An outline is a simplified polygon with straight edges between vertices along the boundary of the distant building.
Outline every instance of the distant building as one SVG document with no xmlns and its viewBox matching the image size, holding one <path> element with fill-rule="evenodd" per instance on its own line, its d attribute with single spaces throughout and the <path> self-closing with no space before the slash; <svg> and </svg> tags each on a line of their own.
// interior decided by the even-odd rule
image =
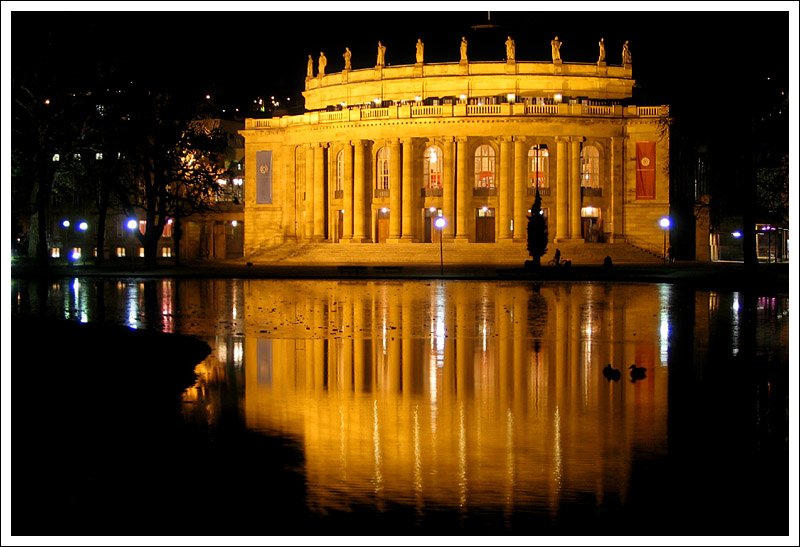
<svg viewBox="0 0 800 547">
<path fill-rule="evenodd" d="M 281 244 L 310 242 L 412 245 L 439 241 L 434 219 L 444 217 L 443 240 L 467 244 L 489 243 L 525 255 L 527 217 L 538 184 L 551 242 L 628 243 L 660 253 L 663 235 L 658 219 L 669 214 L 669 161 L 668 106 L 629 106 L 634 84 L 631 65 L 609 66 L 604 63 L 574 63 L 510 60 L 501 62 L 461 62 L 371 67 L 305 78 L 305 114 L 245 120 L 245 212 L 244 256 L 255 257 Z"/>
</svg>

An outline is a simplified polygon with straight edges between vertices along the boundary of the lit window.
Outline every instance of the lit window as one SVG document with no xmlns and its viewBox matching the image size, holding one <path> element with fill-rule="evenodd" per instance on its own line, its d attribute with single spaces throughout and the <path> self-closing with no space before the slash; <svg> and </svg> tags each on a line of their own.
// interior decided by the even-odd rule
<svg viewBox="0 0 800 547">
<path fill-rule="evenodd" d="M 60 160 L 60 154 L 57 153 L 52 156 L 52 161 L 55 162 L 59 162 Z"/>
<path fill-rule="evenodd" d="M 426 149 L 424 155 L 424 175 L 425 187 L 429 189 L 442 189 L 442 149 L 436 146 L 433 146 Z"/>
<path fill-rule="evenodd" d="M 145 251 L 143 247 L 139 247 L 138 253 L 139 257 L 143 258 L 145 255 Z"/>
<path fill-rule="evenodd" d="M 475 152 L 475 188 L 495 188 L 495 151 L 490 145 L 480 145 Z"/>
<path fill-rule="evenodd" d="M 172 237 L 173 229 L 173 224 L 172 219 L 168 219 L 167 223 L 164 225 L 162 233 L 162 237 L 168 238 Z"/>
<path fill-rule="evenodd" d="M 535 148 L 531 147 L 528 152 L 529 180 L 529 188 L 535 188 L 537 177 L 539 188 L 549 188 L 549 151 L 545 148 L 541 148 L 537 151 Z"/>
<path fill-rule="evenodd" d="M 121 247 L 116 247 L 116 256 L 120 258 L 124 258 L 126 255 L 126 249 L 127 248 L 119 246 Z"/>
<path fill-rule="evenodd" d="M 172 248 L 170 247 L 163 247 L 162 250 L 162 257 L 167 258 L 172 257 Z"/>
<path fill-rule="evenodd" d="M 140 233 L 144 235 L 146 231 L 146 220 L 139 220 L 139 229 Z"/>
<path fill-rule="evenodd" d="M 54 258 L 60 258 L 61 254 L 61 252 L 60 254 L 61 249 L 57 247 L 53 247 L 52 249 L 51 247 L 51 257 Z"/>
<path fill-rule="evenodd" d="M 581 154 L 581 186 L 585 187 L 600 188 L 599 169 L 599 150 L 594 146 L 588 145 L 583 147 Z"/>
<path fill-rule="evenodd" d="M 103 159 L 103 153 L 99 152 L 98 151 L 95 155 L 96 160 L 98 160 L 98 161 Z"/>
<path fill-rule="evenodd" d="M 376 189 L 389 189 L 389 171 L 390 149 L 386 147 L 382 147 L 377 153 L 376 172 Z"/>
</svg>

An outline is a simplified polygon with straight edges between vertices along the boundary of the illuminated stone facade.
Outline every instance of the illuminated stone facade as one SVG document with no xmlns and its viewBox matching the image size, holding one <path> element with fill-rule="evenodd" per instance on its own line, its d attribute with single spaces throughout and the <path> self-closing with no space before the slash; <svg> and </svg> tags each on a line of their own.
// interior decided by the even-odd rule
<svg viewBox="0 0 800 547">
<path fill-rule="evenodd" d="M 434 219 L 442 215 L 446 222 L 441 234 L 446 243 L 487 243 L 525 252 L 527 217 L 538 181 L 551 242 L 624 243 L 661 250 L 663 234 L 657 220 L 669 213 L 669 142 L 666 106 L 629 106 L 634 83 L 631 66 L 609 66 L 599 63 L 513 62 L 469 62 L 383 66 L 306 77 L 305 90 L 306 114 L 245 121 L 245 257 L 254 258 L 281 244 L 323 242 L 334 244 L 369 243 L 411 245 L 439 241 Z"/>
</svg>

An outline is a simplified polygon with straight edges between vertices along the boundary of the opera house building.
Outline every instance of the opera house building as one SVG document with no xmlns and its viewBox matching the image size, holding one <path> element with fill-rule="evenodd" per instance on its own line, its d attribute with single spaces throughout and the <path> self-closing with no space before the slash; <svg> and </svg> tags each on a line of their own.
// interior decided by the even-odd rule
<svg viewBox="0 0 800 547">
<path fill-rule="evenodd" d="M 304 114 L 247 120 L 242 134 L 245 139 L 245 258 L 258 258 L 276 248 L 325 249 L 334 256 L 402 256 L 439 261 L 439 255 L 424 250 L 433 244 L 475 253 L 489 261 L 499 256 L 526 259 L 527 219 L 538 186 L 547 223 L 550 255 L 558 246 L 609 244 L 661 251 L 663 232 L 658 220 L 669 213 L 669 157 L 668 106 L 632 106 L 632 64 L 564 62 L 559 58 L 545 62 L 508 59 L 492 62 L 470 62 L 464 48 L 459 62 L 423 63 L 419 48 L 415 65 L 385 66 L 379 49 L 377 66 L 352 70 L 347 49 L 343 71 L 326 74 L 327 61 L 323 54 L 316 64 L 309 56 Z"/>
</svg>

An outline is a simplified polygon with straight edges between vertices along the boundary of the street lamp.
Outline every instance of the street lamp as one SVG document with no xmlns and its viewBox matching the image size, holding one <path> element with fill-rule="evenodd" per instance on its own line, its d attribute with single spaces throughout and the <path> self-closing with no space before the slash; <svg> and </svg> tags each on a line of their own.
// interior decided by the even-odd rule
<svg viewBox="0 0 800 547">
<path fill-rule="evenodd" d="M 436 218 L 434 223 L 436 228 L 439 230 L 440 248 L 440 275 L 443 276 L 443 229 L 446 224 L 444 217 L 440 216 Z"/>
<path fill-rule="evenodd" d="M 138 221 L 135 219 L 131 219 L 127 222 L 126 226 L 130 232 L 132 239 L 134 232 L 138 226 Z M 136 247 L 134 238 L 134 245 L 131 250 L 131 264 L 133 264 L 135 259 L 135 251 Z"/>
<path fill-rule="evenodd" d="M 63 256 L 69 264 L 68 245 L 69 228 L 71 224 L 68 219 L 64 219 L 61 224 L 64 229 L 63 232 L 64 232 L 62 244 L 63 246 Z"/>
<path fill-rule="evenodd" d="M 663 259 L 666 264 L 667 258 L 667 233 L 669 229 L 670 225 L 670 219 L 667 217 L 662 217 L 659 222 L 660 225 L 663 230 Z"/>
<path fill-rule="evenodd" d="M 80 251 L 73 254 L 73 258 L 76 262 L 80 258 L 85 257 L 84 250 L 86 246 L 86 232 L 88 229 L 88 224 L 86 221 L 82 221 L 78 224 L 78 228 L 83 234 L 81 240 L 81 246 Z M 82 259 L 84 264 L 85 264 L 85 258 Z"/>
</svg>

